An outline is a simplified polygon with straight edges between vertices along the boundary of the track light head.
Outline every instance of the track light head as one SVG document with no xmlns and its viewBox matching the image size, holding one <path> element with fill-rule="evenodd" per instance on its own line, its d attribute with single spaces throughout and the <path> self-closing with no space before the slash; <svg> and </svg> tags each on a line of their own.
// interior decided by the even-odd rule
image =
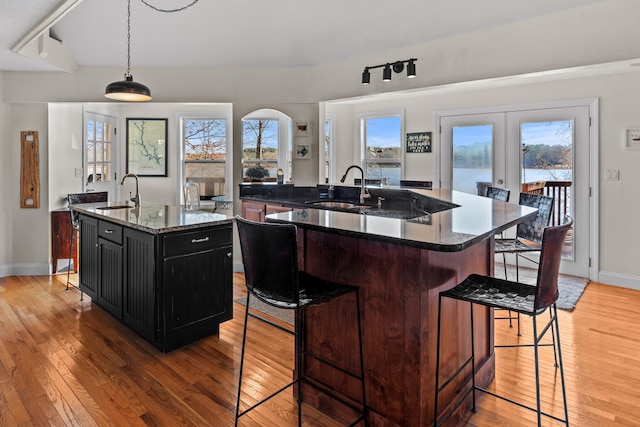
<svg viewBox="0 0 640 427">
<path fill-rule="evenodd" d="M 367 68 L 366 66 L 362 74 L 362 84 L 364 85 L 368 85 L 370 82 L 370 74 L 368 66 Z"/>
<path fill-rule="evenodd" d="M 416 69 L 414 59 L 410 59 L 407 64 L 407 78 L 415 78 L 416 76 Z"/>
<path fill-rule="evenodd" d="M 383 74 L 383 81 L 387 82 L 390 81 L 391 81 L 391 68 L 390 64 L 387 63 L 384 69 Z"/>
</svg>

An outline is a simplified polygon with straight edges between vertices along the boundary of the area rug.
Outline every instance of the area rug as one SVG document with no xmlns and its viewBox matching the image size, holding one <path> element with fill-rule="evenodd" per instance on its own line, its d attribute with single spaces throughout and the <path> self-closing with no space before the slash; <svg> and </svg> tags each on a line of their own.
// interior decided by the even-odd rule
<svg viewBox="0 0 640 427">
<path fill-rule="evenodd" d="M 260 312 L 276 318 L 285 322 L 292 325 L 294 324 L 294 310 L 286 310 L 277 308 L 264 303 L 258 299 L 253 296 L 250 301 L 250 308 Z M 247 297 L 242 297 L 235 300 L 237 302 L 243 305 L 246 305 Z"/>
<path fill-rule="evenodd" d="M 557 308 L 571 311 L 575 308 L 589 281 L 585 278 L 560 274 L 558 280 L 559 297 L 556 303 Z M 537 270 L 534 269 L 519 267 L 519 278 L 520 282 L 530 284 L 535 284 L 537 279 Z M 495 263 L 495 277 L 504 278 L 504 268 L 502 263 Z M 516 271 L 514 266 L 507 265 L 507 275 L 509 280 L 516 280 Z"/>
</svg>

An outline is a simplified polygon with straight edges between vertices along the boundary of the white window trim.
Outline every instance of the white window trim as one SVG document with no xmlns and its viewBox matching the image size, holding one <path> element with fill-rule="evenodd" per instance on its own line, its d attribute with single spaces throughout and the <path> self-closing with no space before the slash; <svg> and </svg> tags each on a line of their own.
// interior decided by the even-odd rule
<svg viewBox="0 0 640 427">
<path fill-rule="evenodd" d="M 395 116 L 400 117 L 400 159 L 399 157 L 401 172 L 400 179 L 404 179 L 405 173 L 405 113 L 404 109 L 395 109 L 391 110 L 385 110 L 373 112 L 367 112 L 358 114 L 357 119 L 357 138 L 358 144 L 354 144 L 355 146 L 354 158 L 359 160 L 359 164 L 364 170 L 365 166 L 365 160 L 364 156 L 365 150 L 365 119 L 380 118 Z"/>
<path fill-rule="evenodd" d="M 182 190 L 186 180 L 184 141 L 184 120 L 226 120 L 226 138 L 225 183 L 225 194 L 229 195 L 233 195 L 233 126 L 231 114 L 223 114 L 219 112 L 215 112 L 210 114 L 200 112 L 198 113 L 184 113 L 176 114 L 176 119 L 179 124 L 177 131 L 177 139 L 179 142 L 177 149 L 176 157 L 180 159 L 180 174 L 178 185 L 177 198 L 178 204 L 184 204 L 184 192 Z"/>
</svg>

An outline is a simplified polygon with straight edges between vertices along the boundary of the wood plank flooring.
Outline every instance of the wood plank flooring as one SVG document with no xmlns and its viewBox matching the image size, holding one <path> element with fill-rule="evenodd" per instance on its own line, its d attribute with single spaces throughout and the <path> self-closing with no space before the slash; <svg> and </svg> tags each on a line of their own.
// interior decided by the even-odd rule
<svg viewBox="0 0 640 427">
<path fill-rule="evenodd" d="M 76 289 L 65 291 L 66 275 L 0 278 L 0 426 L 233 426 L 244 307 L 234 302 L 234 320 L 224 323 L 219 334 L 163 355 L 86 298 L 82 302 Z M 570 423 L 575 426 L 640 426 L 640 386 L 640 292 L 594 283 L 590 283 L 574 312 L 560 311 L 562 345 L 568 392 Z M 247 405 L 289 379 L 293 368 L 292 337 L 256 322 L 250 322 L 250 334 L 243 401 Z M 531 350 L 497 349 L 497 375 L 493 385 L 499 391 L 509 393 L 516 387 L 526 401 L 534 403 L 532 357 Z M 477 413 L 470 413 L 462 426 L 535 426 L 535 414 L 488 396 L 479 395 Z M 242 426 L 296 426 L 296 404 L 290 393 L 285 393 L 246 417 Z M 552 351 L 542 350 L 543 403 L 547 412 L 560 413 L 560 388 L 553 385 Z M 305 406 L 305 426 L 339 426 L 336 422 Z M 515 341 L 517 337 L 506 321 L 496 321 L 496 342 Z M 243 275 L 235 273 L 234 278 L 234 299 L 245 295 Z M 544 426 L 561 425 L 545 418 Z M 523 319 L 523 332 L 529 327 L 529 319 Z"/>
</svg>

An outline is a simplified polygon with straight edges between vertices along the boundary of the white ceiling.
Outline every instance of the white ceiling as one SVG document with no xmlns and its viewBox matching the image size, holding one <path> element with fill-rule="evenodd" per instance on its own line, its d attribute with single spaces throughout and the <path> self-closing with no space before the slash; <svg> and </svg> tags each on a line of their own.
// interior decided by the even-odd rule
<svg viewBox="0 0 640 427">
<path fill-rule="evenodd" d="M 386 1 L 364 0 L 326 0 L 313 2 L 305 0 L 200 0 L 190 8 L 177 13 L 166 13 L 155 11 L 138 0 L 131 0 L 131 66 L 187 67 L 254 66 L 279 67 L 306 67 L 407 46 L 427 41 L 538 16 L 607 0 L 398 0 Z M 127 0 L 82 0 L 51 27 L 51 34 L 67 49 L 78 66 L 126 66 L 126 40 Z M 0 70 L 29 71 L 59 71 L 55 66 L 10 51 L 48 15 L 63 5 L 73 4 L 74 0 L 0 0 Z M 187 5 L 194 0 L 144 0 L 157 8 L 175 8 Z"/>
</svg>

